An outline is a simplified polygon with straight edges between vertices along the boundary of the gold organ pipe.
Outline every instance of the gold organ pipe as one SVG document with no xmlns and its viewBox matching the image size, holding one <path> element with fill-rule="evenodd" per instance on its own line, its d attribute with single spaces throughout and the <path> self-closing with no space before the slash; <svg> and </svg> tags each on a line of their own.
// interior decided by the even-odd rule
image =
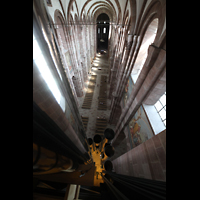
<svg viewBox="0 0 200 200">
<path fill-rule="evenodd" d="M 73 165 L 73 161 L 70 159 L 64 156 L 58 154 L 45 148 L 33 143 L 33 175 L 49 174 L 56 173 L 63 171 L 66 171 L 71 169 Z"/>
</svg>

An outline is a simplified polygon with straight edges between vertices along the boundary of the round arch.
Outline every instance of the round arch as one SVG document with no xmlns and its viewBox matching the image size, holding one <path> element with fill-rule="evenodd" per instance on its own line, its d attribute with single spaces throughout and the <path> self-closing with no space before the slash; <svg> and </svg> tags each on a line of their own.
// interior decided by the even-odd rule
<svg viewBox="0 0 200 200">
<path fill-rule="evenodd" d="M 112 3 L 113 2 L 108 3 L 103 1 L 96 1 L 96 2 L 92 4 L 90 8 L 89 8 L 87 13 L 92 9 L 93 9 L 92 14 L 94 12 L 95 8 L 97 8 L 101 6 L 103 6 L 107 7 L 110 11 L 112 14 L 114 10 L 115 15 L 116 13 L 116 12 Z"/>
<path fill-rule="evenodd" d="M 103 9 L 98 8 L 95 12 L 93 16 L 95 16 L 93 18 L 93 22 L 96 23 L 97 17 L 102 13 L 103 13 L 107 14 L 110 20 L 111 21 L 115 20 L 115 16 L 112 16 L 107 8 L 103 8 Z"/>
<path fill-rule="evenodd" d="M 137 5 L 136 4 L 136 0 L 129 1 L 130 3 L 131 10 L 130 21 L 131 21 L 129 31 L 130 29 L 130 34 L 133 35 L 134 33 L 135 28 L 136 16 L 136 11 Z"/>
<path fill-rule="evenodd" d="M 65 25 L 65 21 L 63 16 L 61 12 L 59 11 L 61 10 L 56 9 L 54 13 L 54 20 L 57 27 L 55 30 L 57 36 L 57 40 L 58 40 L 60 46 L 61 46 L 65 49 L 67 49 L 66 34 L 65 26 L 63 25 Z"/>
<path fill-rule="evenodd" d="M 157 46 L 159 42 L 161 35 L 162 31 L 163 31 L 166 14 L 166 12 L 164 8 L 163 10 L 163 6 L 165 7 L 164 1 L 162 1 L 152 0 L 152 1 L 148 6 L 144 14 L 143 15 L 142 19 L 141 19 L 139 24 L 136 28 L 135 34 L 140 36 L 140 40 L 142 40 L 147 29 L 152 21 L 156 18 L 158 18 L 158 28 L 156 36 L 154 42 L 155 45 Z"/>
<path fill-rule="evenodd" d="M 154 18 L 150 23 L 146 29 L 144 34 L 142 38 L 141 37 L 141 42 L 138 54 L 131 73 L 132 78 L 134 82 L 135 84 L 138 78 L 141 71 L 146 60 L 148 53 L 148 49 L 149 45 L 151 45 L 154 41 L 157 34 L 158 26 L 158 18 Z"/>
<path fill-rule="evenodd" d="M 98 10 L 104 9 L 104 8 L 108 10 L 109 10 L 109 12 L 111 16 L 114 15 L 112 11 L 111 12 L 110 7 L 106 6 L 102 4 L 101 5 L 97 5 L 96 8 L 95 6 L 91 14 L 91 16 L 94 16 L 94 13 Z M 102 11 L 102 13 L 103 13 L 103 12 Z"/>
</svg>

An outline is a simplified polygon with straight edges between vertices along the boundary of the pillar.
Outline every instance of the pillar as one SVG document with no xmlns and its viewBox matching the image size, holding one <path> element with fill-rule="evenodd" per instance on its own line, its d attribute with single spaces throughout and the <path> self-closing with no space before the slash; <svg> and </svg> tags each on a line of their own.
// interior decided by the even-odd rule
<svg viewBox="0 0 200 200">
<path fill-rule="evenodd" d="M 113 96 L 111 96 L 115 86 L 115 83 L 117 68 L 120 61 L 120 59 L 118 55 L 117 57 L 118 50 L 120 45 L 119 45 L 122 33 L 124 32 L 119 28 L 119 34 L 116 34 L 116 38 L 117 38 L 116 40 L 118 41 L 115 52 L 114 57 L 114 59 L 112 67 L 110 71 L 110 84 L 109 99 Z"/>
<path fill-rule="evenodd" d="M 80 65 L 83 76 L 83 81 L 86 82 L 88 78 L 88 73 L 85 60 L 85 53 L 83 49 L 81 47 L 80 50 Z M 83 27 L 80 25 L 78 34 L 79 38 L 79 43 L 81 46 L 85 46 L 82 44 L 84 44 L 82 35 Z"/>
<path fill-rule="evenodd" d="M 82 93 L 83 93 L 83 87 L 82 78 L 80 73 L 77 72 L 80 71 L 77 58 L 76 55 L 76 53 L 74 45 L 75 45 L 73 41 L 73 35 L 74 33 L 72 31 L 72 27 L 70 27 L 69 30 L 69 37 L 67 37 L 67 42 L 69 46 L 69 51 L 71 60 L 73 65 L 73 70 L 75 78 L 76 76 L 76 81 L 80 83 L 75 85 L 74 86 L 76 93 L 80 95 Z M 76 90 L 81 90 L 82 92 L 78 91 Z M 79 97 L 81 96 L 76 95 Z M 74 80 L 73 83 L 74 85 Z M 77 86 L 78 84 L 78 88 Z M 70 77 L 69 78 L 70 80 Z"/>
<path fill-rule="evenodd" d="M 124 109 L 123 110 L 121 115 L 117 123 L 115 132 L 116 132 L 115 138 L 113 140 L 113 145 L 123 130 L 128 124 L 129 122 L 135 114 L 140 106 L 149 94 L 151 92 L 152 88 L 154 88 L 157 81 L 161 75 L 166 69 L 166 50 L 157 47 L 151 44 L 148 50 L 148 56 L 140 74 L 133 90 Z"/>
<path fill-rule="evenodd" d="M 114 92 L 115 98 L 112 99 L 111 106 L 111 112 L 110 116 L 109 121 L 111 124 L 115 124 L 117 123 L 116 119 L 119 119 L 120 108 L 120 104 L 122 96 L 119 92 L 121 87 L 124 88 L 126 83 L 126 82 L 123 81 L 125 72 L 126 70 L 127 72 L 126 68 L 126 64 L 128 59 L 128 55 L 130 58 L 130 52 L 132 45 L 133 40 L 133 36 L 131 35 L 129 35 L 126 44 L 125 49 L 124 62 L 121 64 L 123 65 L 118 68 L 118 75 L 117 77 L 118 81 L 113 88 L 115 88 L 115 91 L 112 90 L 112 95 Z M 117 70 L 116 68 L 114 73 L 116 77 Z M 115 117 L 117 116 L 118 118 Z"/>
<path fill-rule="evenodd" d="M 77 96 L 80 97 L 83 95 L 83 92 L 81 88 L 80 82 L 77 77 L 76 75 L 76 77 L 74 76 L 73 75 L 72 79 L 75 89 Z"/>
</svg>

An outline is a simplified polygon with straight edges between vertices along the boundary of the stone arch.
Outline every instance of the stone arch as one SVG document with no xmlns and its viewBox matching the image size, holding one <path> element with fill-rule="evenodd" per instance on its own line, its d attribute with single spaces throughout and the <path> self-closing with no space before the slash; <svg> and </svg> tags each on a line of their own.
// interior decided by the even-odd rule
<svg viewBox="0 0 200 200">
<path fill-rule="evenodd" d="M 108 9 L 110 6 L 111 10 L 114 8 L 112 4 L 111 6 L 109 3 L 102 1 L 98 1 L 94 3 L 93 3 L 89 9 L 88 8 L 88 12 L 95 6 L 102 6 L 102 5 L 107 7 Z"/>
<path fill-rule="evenodd" d="M 71 11 L 74 0 L 70 0 L 68 4 L 67 13 L 67 20 L 70 25 L 70 19 Z"/>
<path fill-rule="evenodd" d="M 140 36 L 138 46 L 138 53 L 134 66 L 133 71 L 137 64 L 137 61 L 140 57 L 140 52 L 139 52 L 143 44 L 146 34 L 149 29 L 149 28 L 156 19 L 157 21 L 157 30 L 156 35 L 152 44 L 148 44 L 147 51 L 147 57 L 143 60 L 145 61 L 142 65 L 141 76 L 137 76 L 140 80 L 139 82 L 147 75 L 148 71 L 144 69 L 143 70 L 143 65 L 147 65 L 144 63 L 149 63 L 151 59 L 152 63 L 157 59 L 158 54 L 155 54 L 153 58 L 152 55 L 153 48 L 149 46 L 150 45 L 157 49 L 165 49 L 166 47 L 166 30 L 163 31 L 165 23 L 165 19 L 166 15 L 165 6 L 166 3 L 165 0 L 161 1 L 152 0 L 152 1 L 148 6 L 143 14 L 141 19 L 136 28 L 136 32 L 135 30 L 136 35 Z M 158 78 L 156 82 L 144 101 L 144 103 L 151 105 L 153 105 L 165 91 L 165 85 L 166 68 L 165 66 L 162 73 Z M 151 54 L 150 52 L 151 49 Z"/>
<path fill-rule="evenodd" d="M 113 15 L 113 12 L 109 9 L 111 8 L 105 5 L 99 4 L 101 5 L 97 5 L 96 8 L 95 6 L 92 12 L 91 16 L 94 16 L 94 13 L 99 9 L 107 8 L 105 9 L 109 10 L 110 15 Z"/>
<path fill-rule="evenodd" d="M 78 14 L 77 12 L 78 15 L 78 19 L 79 17 L 79 12 L 76 0 L 74 0 L 76 7 Z"/>
<path fill-rule="evenodd" d="M 114 7 L 114 6 L 111 1 L 103 2 L 105 1 L 99 1 L 95 2 L 95 3 L 91 5 L 90 9 L 88 11 L 93 8 L 93 10 L 91 16 L 94 16 L 93 12 L 94 14 L 97 10 L 101 9 L 100 10 L 103 8 L 103 9 L 105 8 L 109 10 L 109 13 L 111 13 L 111 15 L 115 15 L 116 17 L 116 11 Z"/>
<path fill-rule="evenodd" d="M 67 38 L 68 34 L 67 36 L 67 31 L 70 31 L 70 28 L 67 29 L 66 26 L 63 26 L 65 21 L 64 22 L 64 18 L 61 12 L 57 9 L 56 9 L 54 13 L 54 19 L 56 26 L 55 33 L 56 31 L 57 36 L 57 40 L 59 44 L 59 46 L 64 48 L 64 51 L 61 50 L 61 51 L 63 55 L 63 57 L 65 57 L 64 52 L 66 50 L 69 50 L 69 48 L 68 48 L 70 45 Z M 73 67 L 72 63 L 69 61 L 67 62 L 65 58 L 64 61 L 65 67 L 66 65 L 68 69 L 66 71 L 68 78 L 70 78 L 70 74 L 69 71 L 74 68 Z M 70 54 L 66 56 L 71 56 L 70 52 L 68 51 L 69 53 Z"/>
<path fill-rule="evenodd" d="M 76 13 L 75 12 L 74 18 L 75 24 L 79 24 L 79 19 Z"/>
<path fill-rule="evenodd" d="M 83 11 L 84 9 L 90 1 L 86 1 L 82 8 L 81 13 L 80 11 L 80 16 L 82 16 L 83 15 Z M 118 13 L 121 13 L 121 8 L 119 3 L 118 0 L 115 0 L 118 10 Z M 114 7 L 114 6 L 110 0 L 107 0 L 107 1 L 109 4 L 113 9 L 116 14 L 116 11 Z M 116 17 L 117 19 L 117 16 Z"/>
<path fill-rule="evenodd" d="M 64 49 L 67 49 L 66 33 L 65 26 L 65 21 L 63 16 L 61 12 L 59 11 L 61 10 L 56 9 L 54 13 L 54 19 L 56 26 L 55 33 L 56 31 L 57 38 L 60 46 L 63 46 Z"/>
<path fill-rule="evenodd" d="M 73 17 L 71 13 L 70 12 L 69 21 L 69 25 L 72 26 L 73 26 L 75 22 Z"/>
<path fill-rule="evenodd" d="M 70 24 L 69 29 L 71 33 L 71 40 L 72 38 L 71 42 L 72 46 L 76 47 L 75 40 L 75 38 L 74 38 L 76 35 L 76 30 L 75 25 L 76 27 L 76 22 L 73 17 L 71 13 L 70 16 L 70 22 L 69 20 Z M 75 53 L 76 55 L 76 50 Z M 77 58 L 77 55 L 76 56 Z"/>
<path fill-rule="evenodd" d="M 84 13 L 82 16 L 82 21 L 85 25 L 86 21 L 86 18 Z"/>
<path fill-rule="evenodd" d="M 136 79 L 137 81 L 138 75 L 139 77 L 138 72 L 140 73 L 148 55 L 148 48 L 153 42 L 155 46 L 156 45 L 158 44 L 160 37 L 160 35 L 163 29 L 165 18 L 165 11 L 161 11 L 163 10 L 162 8 L 163 4 L 159 1 L 153 0 L 148 6 L 142 16 L 142 19 L 139 21 L 138 25 L 135 30 L 135 35 L 139 36 L 139 40 L 137 46 L 136 59 L 134 63 L 134 66 L 131 73 L 135 83 Z M 148 41 L 152 35 L 151 36 L 149 29 L 153 22 L 157 21 L 157 25 L 155 25 L 154 28 L 155 30 L 155 26 L 157 27 L 156 34 L 154 39 L 148 43 L 147 39 Z M 147 47 L 144 47 L 144 43 L 146 39 L 148 44 Z M 164 41 L 165 37 L 163 37 L 163 41 L 159 44 L 164 44 L 165 42 Z M 147 34 L 149 34 L 149 38 L 147 38 Z M 135 71 L 138 70 L 137 72 Z"/>
<path fill-rule="evenodd" d="M 79 25 L 80 25 L 79 20 L 77 14 L 75 14 L 74 19 L 74 23 L 76 32 L 78 35 Z"/>
<path fill-rule="evenodd" d="M 157 47 L 157 44 L 160 38 L 164 25 L 166 15 L 165 6 L 166 2 L 164 1 L 160 1 L 152 0 L 152 1 L 148 6 L 137 28 L 135 33 L 136 35 L 140 35 L 141 39 L 143 38 L 146 31 L 146 30 L 151 22 L 156 18 L 158 18 L 158 28 L 155 40 L 154 39 L 154 43 Z"/>
<path fill-rule="evenodd" d="M 133 1 L 129 1 L 130 3 L 131 11 L 130 22 L 131 20 L 129 31 L 130 29 L 130 34 L 133 35 L 134 33 L 135 26 L 136 20 L 136 11 L 137 5 L 136 4 L 136 0 L 131 0 Z"/>
<path fill-rule="evenodd" d="M 122 22 L 122 13 L 120 13 L 122 12 L 118 13 L 117 24 L 119 24 L 119 26 Z"/>
<path fill-rule="evenodd" d="M 115 2 L 117 6 L 118 10 L 117 23 L 120 24 L 122 23 L 122 15 L 121 8 L 120 4 L 118 0 L 115 0 Z"/>
<path fill-rule="evenodd" d="M 123 18 L 122 25 L 122 26 L 126 24 L 128 24 L 127 19 L 129 22 L 129 17 L 128 19 L 129 14 L 129 10 L 126 10 L 126 13 Z"/>
<path fill-rule="evenodd" d="M 101 13 L 103 13 L 107 14 L 111 22 L 112 21 L 115 19 L 114 16 L 111 15 L 109 11 L 110 10 L 103 8 L 105 9 L 100 9 L 100 8 L 96 11 L 95 12 L 93 16 L 95 16 L 93 18 L 93 22 L 97 23 L 96 22 L 97 18 Z"/>
<path fill-rule="evenodd" d="M 57 8 L 54 12 L 54 20 L 56 23 L 57 25 L 58 21 L 57 23 L 57 18 L 60 17 L 62 21 L 63 25 L 65 22 L 64 18 L 60 10 L 58 9 Z"/>
<path fill-rule="evenodd" d="M 56 11 L 55 9 L 54 16 L 55 22 L 57 27 L 56 28 L 58 29 L 56 29 L 58 37 L 58 42 L 60 42 L 60 46 L 67 50 L 68 49 L 68 45 L 71 46 L 71 45 L 66 36 L 72 37 L 74 35 L 69 33 L 71 32 L 73 31 L 72 29 L 74 22 L 73 18 L 71 14 L 70 13 L 67 26 L 65 26 L 69 28 L 67 29 L 65 28 L 64 24 L 65 25 L 64 17 L 63 17 L 61 12 L 57 9 Z M 79 97 L 83 95 L 82 87 L 79 80 L 80 79 L 79 75 L 75 75 L 75 71 L 74 74 L 76 77 L 76 81 L 72 80 L 77 96 Z M 72 63 L 69 64 L 71 65 L 73 62 L 73 67 L 77 67 L 76 66 L 73 60 L 75 59 L 72 59 L 74 55 L 69 51 L 69 52 L 68 56 Z M 69 79 L 70 78 L 70 74 L 69 71 L 70 71 L 72 66 L 70 66 L 67 64 L 67 60 L 65 59 L 64 58 L 65 65 L 66 65 L 68 69 L 67 74 Z M 69 34 L 67 36 L 67 31 L 68 30 Z M 73 70 L 74 72 L 74 69 Z"/>
<path fill-rule="evenodd" d="M 153 18 L 145 29 L 144 29 L 145 31 L 140 39 L 140 42 L 137 57 L 135 61 L 134 66 L 131 73 L 134 82 L 135 84 L 139 76 L 140 72 L 141 72 L 145 62 L 148 55 L 148 51 L 149 45 L 151 45 L 155 39 L 156 35 L 157 35 L 158 23 L 158 18 Z"/>
</svg>

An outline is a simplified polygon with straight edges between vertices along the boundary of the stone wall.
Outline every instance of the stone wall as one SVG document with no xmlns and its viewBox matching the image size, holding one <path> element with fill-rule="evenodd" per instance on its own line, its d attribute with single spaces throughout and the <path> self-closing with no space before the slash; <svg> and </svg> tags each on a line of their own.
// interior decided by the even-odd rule
<svg viewBox="0 0 200 200">
<path fill-rule="evenodd" d="M 162 132 L 136 147 L 112 161 L 114 167 L 114 171 L 119 174 L 127 175 L 136 177 L 140 177 L 150 179 L 162 181 L 166 181 L 166 130 L 162 131 Z"/>
</svg>

